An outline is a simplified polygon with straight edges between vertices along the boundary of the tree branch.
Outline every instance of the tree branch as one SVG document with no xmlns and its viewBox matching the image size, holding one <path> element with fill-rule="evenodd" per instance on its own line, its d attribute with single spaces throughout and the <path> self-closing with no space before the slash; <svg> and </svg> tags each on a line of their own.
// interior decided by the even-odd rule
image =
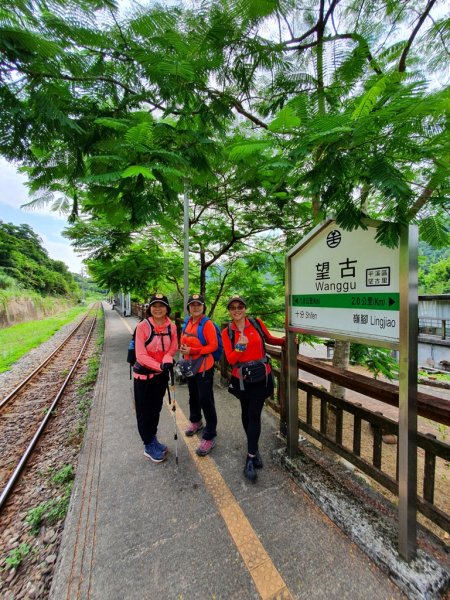
<svg viewBox="0 0 450 600">
<path fill-rule="evenodd" d="M 419 19 L 417 25 L 413 30 L 404 50 L 400 58 L 398 69 L 399 72 L 404 72 L 406 68 L 406 59 L 413 42 L 415 38 L 423 23 L 427 17 L 433 6 L 436 2 L 436 0 L 430 0 L 424 12 Z"/>
</svg>

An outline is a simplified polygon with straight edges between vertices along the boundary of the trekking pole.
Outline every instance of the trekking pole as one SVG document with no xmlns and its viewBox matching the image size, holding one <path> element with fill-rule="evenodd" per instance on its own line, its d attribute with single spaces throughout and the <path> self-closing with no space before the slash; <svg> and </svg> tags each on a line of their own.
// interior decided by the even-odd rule
<svg viewBox="0 0 450 600">
<path fill-rule="evenodd" d="M 172 412 L 174 421 L 174 429 L 175 451 L 175 455 L 176 465 L 178 465 L 178 440 L 176 420 L 176 408 L 175 387 L 175 383 L 174 372 L 173 367 L 170 371 L 170 376 L 171 388 L 173 396 Z M 170 403 L 170 390 L 169 392 L 169 405 Z"/>
</svg>

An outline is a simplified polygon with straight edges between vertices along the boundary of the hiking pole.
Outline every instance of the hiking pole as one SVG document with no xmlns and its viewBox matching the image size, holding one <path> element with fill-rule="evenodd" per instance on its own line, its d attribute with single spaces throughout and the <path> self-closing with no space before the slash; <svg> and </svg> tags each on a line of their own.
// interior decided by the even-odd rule
<svg viewBox="0 0 450 600">
<path fill-rule="evenodd" d="M 171 388 L 173 396 L 172 412 L 174 421 L 174 430 L 175 450 L 175 454 L 176 464 L 178 467 L 178 440 L 176 420 L 176 406 L 175 389 L 174 368 L 170 369 L 170 376 Z M 170 390 L 169 392 L 169 405 L 170 403 Z"/>
</svg>

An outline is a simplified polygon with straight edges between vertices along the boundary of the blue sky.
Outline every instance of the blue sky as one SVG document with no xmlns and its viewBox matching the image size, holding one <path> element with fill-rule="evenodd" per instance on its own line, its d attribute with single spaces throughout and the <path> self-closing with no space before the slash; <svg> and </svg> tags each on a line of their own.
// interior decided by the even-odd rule
<svg viewBox="0 0 450 600">
<path fill-rule="evenodd" d="M 28 224 L 41 239 L 44 247 L 51 258 L 63 261 L 68 267 L 71 272 L 81 273 L 82 265 L 82 258 L 76 255 L 68 240 L 60 234 L 67 224 L 66 217 L 43 209 L 39 210 L 22 209 L 19 207 L 29 201 L 28 191 L 25 185 L 26 179 L 22 174 L 18 173 L 16 167 L 0 157 L 0 220 L 17 225 Z"/>
</svg>

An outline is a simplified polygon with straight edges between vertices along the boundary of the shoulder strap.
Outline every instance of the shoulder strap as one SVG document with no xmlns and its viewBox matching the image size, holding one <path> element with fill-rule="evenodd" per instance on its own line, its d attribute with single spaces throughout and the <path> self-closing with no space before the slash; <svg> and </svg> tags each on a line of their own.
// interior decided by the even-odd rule
<svg viewBox="0 0 450 600">
<path fill-rule="evenodd" d="M 235 338 L 234 331 L 232 328 L 232 324 L 230 321 L 228 324 L 228 335 L 231 343 L 232 349 L 233 350 L 234 350 L 235 344 Z"/>
<path fill-rule="evenodd" d="M 148 318 L 145 319 L 145 320 L 148 324 L 150 332 L 149 331 L 149 335 L 144 343 L 145 348 L 152 340 L 154 336 L 155 335 L 153 326 Z"/>
<path fill-rule="evenodd" d="M 168 335 L 171 340 L 172 336 L 171 324 L 169 323 L 167 327 L 167 333 L 156 333 L 152 324 L 148 318 L 145 319 L 149 325 L 150 333 L 145 343 L 145 347 L 152 341 L 155 335 Z"/>
<path fill-rule="evenodd" d="M 262 340 L 264 348 L 264 352 L 265 350 L 265 340 L 264 333 L 259 322 L 259 320 L 253 317 L 248 317 L 249 321 L 258 332 Z"/>
<path fill-rule="evenodd" d="M 183 323 L 181 331 L 183 333 L 185 330 L 187 326 L 188 322 L 190 318 L 190 316 L 186 316 Z"/>
<path fill-rule="evenodd" d="M 206 340 L 203 333 L 203 329 L 205 324 L 208 320 L 210 320 L 208 316 L 203 316 L 198 325 L 197 334 L 200 341 L 202 345 L 206 345 Z"/>
</svg>

